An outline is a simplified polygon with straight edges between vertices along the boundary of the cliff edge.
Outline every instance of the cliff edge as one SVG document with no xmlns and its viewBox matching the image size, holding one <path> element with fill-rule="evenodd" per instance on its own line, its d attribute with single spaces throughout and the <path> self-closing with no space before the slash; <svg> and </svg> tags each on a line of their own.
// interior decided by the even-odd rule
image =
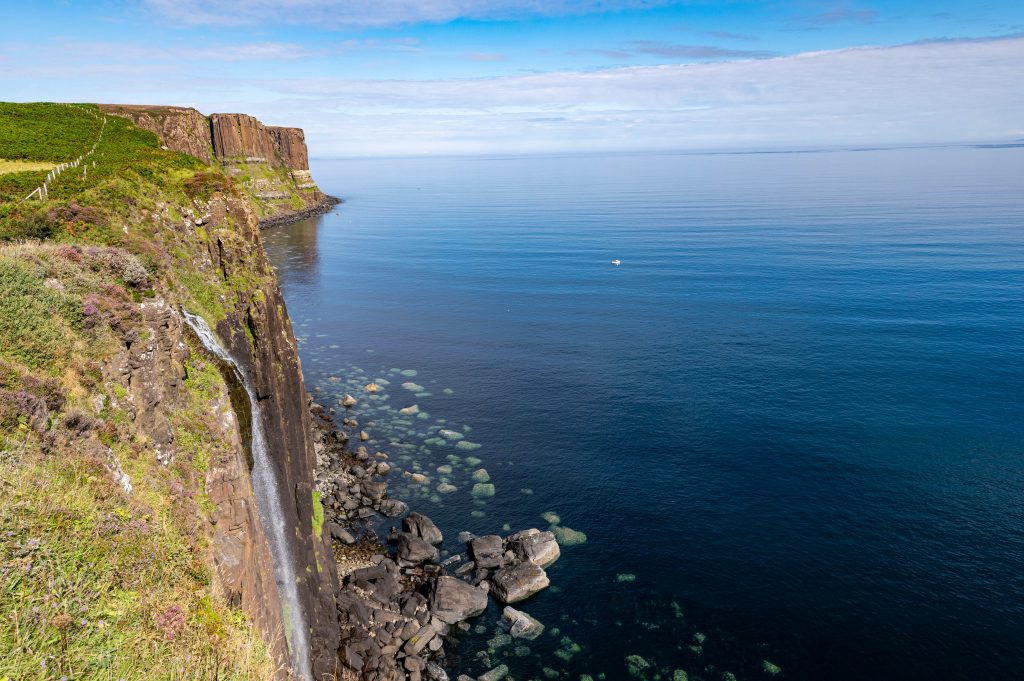
<svg viewBox="0 0 1024 681">
<path fill-rule="evenodd" d="M 219 165 L 239 181 L 240 186 L 248 193 L 262 226 L 271 226 L 322 213 L 338 203 L 336 199 L 321 192 L 311 176 L 304 134 L 300 128 L 267 126 L 252 116 L 234 113 L 216 113 L 206 116 L 195 109 L 169 106 L 99 104 L 100 111 L 126 118 L 139 127 L 155 133 L 167 149 L 187 154 L 209 165 Z"/>
<path fill-rule="evenodd" d="M 337 570 L 314 481 L 314 443 L 297 346 L 281 292 L 260 240 L 261 217 L 293 214 L 324 199 L 316 189 L 301 189 L 289 165 L 307 165 L 301 130 L 267 128 L 250 118 L 247 136 L 210 135 L 209 119 L 192 109 L 0 103 L 0 158 L 8 162 L 0 176 L 0 581 L 0 608 L 13 625 L 0 635 L 0 678 L 97 678 L 342 679 L 347 677 L 338 660 Z M 202 320 L 253 387 L 253 401 L 245 400 L 238 375 L 206 346 L 187 322 L 188 314 Z M 254 174 L 289 191 L 290 203 L 259 197 Z M 270 493 L 254 479 L 254 454 L 264 455 L 273 483 Z M 287 542 L 287 556 L 270 540 L 269 522 Z M 264 512 L 263 493 L 277 495 L 273 517 Z M 216 156 L 213 141 L 245 159 Z M 283 559 L 298 578 L 281 582 Z M 254 160 L 253 147 L 274 155 Z"/>
</svg>

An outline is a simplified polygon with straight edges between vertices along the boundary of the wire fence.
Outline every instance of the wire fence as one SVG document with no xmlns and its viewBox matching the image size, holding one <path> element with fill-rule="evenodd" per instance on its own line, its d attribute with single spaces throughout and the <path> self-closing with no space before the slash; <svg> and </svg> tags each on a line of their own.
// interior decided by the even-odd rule
<svg viewBox="0 0 1024 681">
<path fill-rule="evenodd" d="M 101 121 L 100 131 L 96 141 L 89 150 L 72 161 L 59 164 L 50 171 L 43 183 L 23 199 L 20 203 L 30 200 L 35 196 L 41 201 L 48 201 L 49 186 L 66 170 L 74 168 L 83 167 L 83 181 L 87 176 L 89 165 L 87 161 L 88 157 L 93 155 L 102 140 L 107 122 L 107 117 L 85 108 L 69 104 L 61 104 L 70 108 L 76 108 L 92 116 Z M 95 159 L 91 166 L 95 168 Z"/>
</svg>

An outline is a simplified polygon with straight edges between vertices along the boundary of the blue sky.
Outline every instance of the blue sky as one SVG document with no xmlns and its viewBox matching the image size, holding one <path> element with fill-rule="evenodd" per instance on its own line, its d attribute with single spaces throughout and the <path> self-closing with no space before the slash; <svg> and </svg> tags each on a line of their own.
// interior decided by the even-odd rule
<svg viewBox="0 0 1024 681">
<path fill-rule="evenodd" d="M 908 0 L 887 3 L 834 0 L 717 1 L 627 0 L 123 0 L 2 2 L 5 35 L 0 47 L 0 97 L 17 101 L 56 100 L 192 105 L 205 112 L 246 111 L 269 123 L 304 126 L 314 155 L 493 153 L 651 149 L 763 148 L 852 144 L 996 141 L 1024 138 L 1024 3 Z"/>
</svg>

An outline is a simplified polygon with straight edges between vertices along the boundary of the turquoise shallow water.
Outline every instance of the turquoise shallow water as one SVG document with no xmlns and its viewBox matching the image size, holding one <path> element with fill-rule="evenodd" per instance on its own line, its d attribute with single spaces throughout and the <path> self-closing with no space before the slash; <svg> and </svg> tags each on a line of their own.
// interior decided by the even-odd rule
<svg viewBox="0 0 1024 681">
<path fill-rule="evenodd" d="M 523 604 L 549 631 L 523 648 L 494 637 L 494 606 L 461 648 L 457 668 L 479 674 L 478 649 L 511 666 L 516 678 L 629 677 L 628 655 L 644 657 L 646 679 L 686 669 L 691 679 L 879 679 L 1011 679 L 1024 666 L 1024 181 L 1024 149 L 943 148 L 788 154 L 663 155 L 319 161 L 312 168 L 322 188 L 347 202 L 327 216 L 265 233 L 299 337 L 306 380 L 327 401 L 376 377 L 389 381 L 379 400 L 363 399 L 356 410 L 376 441 L 402 468 L 429 476 L 425 487 L 396 476 L 392 487 L 441 524 L 450 550 L 460 529 L 481 533 L 548 525 L 539 515 L 555 511 L 560 526 L 585 533 L 587 542 L 566 548 L 549 573 L 555 587 Z M 483 466 L 495 487 L 494 497 L 474 498 L 472 473 Z M 437 435 L 442 427 L 464 435 L 456 441 Z M 398 414 L 415 403 L 421 414 Z"/>
</svg>

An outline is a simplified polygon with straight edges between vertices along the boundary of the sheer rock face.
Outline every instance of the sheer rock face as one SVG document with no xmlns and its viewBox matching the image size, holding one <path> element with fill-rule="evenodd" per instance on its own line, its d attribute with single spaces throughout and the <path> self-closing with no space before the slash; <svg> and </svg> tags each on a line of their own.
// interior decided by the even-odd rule
<svg viewBox="0 0 1024 681">
<path fill-rule="evenodd" d="M 217 331 L 232 356 L 249 369 L 259 397 L 270 459 L 273 463 L 282 494 L 284 512 L 295 537 L 294 551 L 301 579 L 299 586 L 300 597 L 310 631 L 314 677 L 319 679 L 335 673 L 339 635 L 335 598 L 338 583 L 333 556 L 324 537 L 313 535 L 313 474 L 315 462 L 311 418 L 306 401 L 306 392 L 294 335 L 281 292 L 260 240 L 258 220 L 243 199 L 232 199 L 212 207 L 213 224 L 226 225 L 223 229 L 210 231 L 208 254 L 212 266 L 223 273 L 226 278 L 255 277 L 262 283 L 256 295 L 240 296 L 228 318 L 218 325 Z M 229 227 L 228 213 L 236 226 Z"/>
<path fill-rule="evenodd" d="M 271 163 L 277 158 L 275 144 L 265 126 L 253 117 L 242 114 L 211 114 L 210 120 L 215 157 L 221 160 L 244 158 Z"/>
<path fill-rule="evenodd" d="M 101 104 L 101 111 L 127 118 L 137 126 L 155 133 L 168 149 L 188 154 L 208 164 L 215 159 L 222 161 L 246 159 L 296 171 L 309 171 L 308 156 L 303 130 L 291 127 L 266 126 L 254 117 L 242 114 L 213 114 L 207 117 L 193 108 L 162 106 Z"/>
<path fill-rule="evenodd" d="M 294 128 L 266 126 L 253 117 L 242 114 L 211 114 L 210 124 L 214 154 L 220 160 L 244 159 L 263 162 L 293 170 L 308 170 L 308 157 L 302 129 Z"/>
<path fill-rule="evenodd" d="M 138 127 L 152 132 L 157 135 L 168 149 L 188 154 L 208 164 L 212 162 L 211 150 L 212 142 L 209 120 L 200 112 L 193 108 L 167 106 L 123 105 L 102 104 L 98 107 L 106 113 L 120 116 L 129 119 Z"/>
<path fill-rule="evenodd" d="M 305 142 L 303 129 L 288 127 L 268 126 L 267 130 L 274 141 L 278 155 L 287 168 L 300 171 L 309 169 L 307 147 Z"/>
<path fill-rule="evenodd" d="M 272 555 L 253 492 L 248 451 L 249 417 L 263 419 L 269 456 L 279 483 L 283 509 L 300 578 L 299 595 L 304 618 L 309 627 L 313 674 L 316 679 L 341 679 L 337 654 L 340 636 L 336 602 L 338 580 L 333 556 L 323 536 L 315 532 L 313 518 L 314 452 L 312 426 L 296 343 L 279 286 L 263 248 L 257 219 L 245 197 L 217 197 L 194 209 L 204 217 L 204 239 L 199 239 L 192 228 L 191 214 L 184 226 L 165 223 L 165 232 L 193 257 L 199 268 L 235 284 L 235 296 L 224 302 L 224 316 L 215 329 L 227 352 L 251 375 L 260 399 L 260 414 L 251 414 L 247 407 L 240 411 L 229 392 L 237 388 L 230 382 L 207 405 L 212 437 L 223 446 L 214 449 L 201 484 L 214 510 L 210 511 L 208 534 L 219 585 L 232 605 L 242 608 L 252 619 L 281 665 L 280 681 L 287 677 L 288 656 Z M 136 310 L 138 329 L 125 330 L 120 351 L 104 366 L 105 380 L 128 387 L 114 406 L 127 412 L 137 428 L 155 443 L 159 460 L 169 466 L 178 454 L 173 417 L 187 402 L 186 363 L 190 356 L 189 333 L 178 308 L 161 297 L 141 301 Z"/>
</svg>

